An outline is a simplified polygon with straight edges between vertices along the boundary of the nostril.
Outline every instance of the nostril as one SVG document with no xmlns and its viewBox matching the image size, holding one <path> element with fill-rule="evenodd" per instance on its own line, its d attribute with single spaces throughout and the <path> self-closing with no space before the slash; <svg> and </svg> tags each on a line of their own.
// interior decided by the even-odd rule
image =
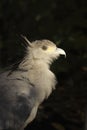
<svg viewBox="0 0 87 130">
<path fill-rule="evenodd" d="M 57 51 L 57 46 L 56 49 Z"/>
</svg>

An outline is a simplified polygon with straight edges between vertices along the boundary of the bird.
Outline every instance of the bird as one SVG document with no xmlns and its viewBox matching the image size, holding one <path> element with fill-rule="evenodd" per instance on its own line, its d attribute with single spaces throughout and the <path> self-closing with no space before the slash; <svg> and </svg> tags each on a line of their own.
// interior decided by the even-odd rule
<svg viewBox="0 0 87 130">
<path fill-rule="evenodd" d="M 57 83 L 57 81 L 55 75 L 50 69 L 50 67 L 54 60 L 59 59 L 57 58 L 61 55 L 66 55 L 65 51 L 62 49 L 57 47 L 56 44 L 49 40 L 45 39 L 40 40 L 36 40 L 31 42 L 25 37 L 27 36 L 23 36 L 24 39 L 27 45 L 26 48 L 25 56 L 15 69 L 9 69 L 5 71 L 0 73 L 0 130 L 24 130 L 24 129 L 29 123 L 33 121 L 36 116 L 38 109 L 41 103 L 46 99 L 47 99 L 52 92 L 54 90 Z"/>
</svg>

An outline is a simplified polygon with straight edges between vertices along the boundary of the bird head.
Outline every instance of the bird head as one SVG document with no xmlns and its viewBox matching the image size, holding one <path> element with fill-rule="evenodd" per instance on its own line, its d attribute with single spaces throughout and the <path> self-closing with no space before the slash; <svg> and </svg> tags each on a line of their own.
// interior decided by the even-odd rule
<svg viewBox="0 0 87 130">
<path fill-rule="evenodd" d="M 53 63 L 51 62 L 53 61 L 59 57 L 61 55 L 67 56 L 66 55 L 66 54 L 64 50 L 60 48 L 57 47 L 56 44 L 55 44 L 52 42 L 48 40 L 37 40 L 31 43 L 31 41 L 30 43 L 26 37 L 24 37 L 24 38 L 28 44 L 27 50 L 27 54 L 28 54 L 30 59 L 30 57 L 33 58 L 35 60 L 41 60 L 49 64 Z"/>
</svg>

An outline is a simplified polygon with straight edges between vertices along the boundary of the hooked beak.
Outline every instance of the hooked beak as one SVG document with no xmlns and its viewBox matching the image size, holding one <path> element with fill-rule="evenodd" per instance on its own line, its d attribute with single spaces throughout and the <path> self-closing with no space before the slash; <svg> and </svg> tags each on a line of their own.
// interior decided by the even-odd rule
<svg viewBox="0 0 87 130">
<path fill-rule="evenodd" d="M 59 54 L 60 55 L 64 55 L 66 58 L 66 54 L 64 50 L 60 48 L 57 48 L 57 50 Z"/>
</svg>

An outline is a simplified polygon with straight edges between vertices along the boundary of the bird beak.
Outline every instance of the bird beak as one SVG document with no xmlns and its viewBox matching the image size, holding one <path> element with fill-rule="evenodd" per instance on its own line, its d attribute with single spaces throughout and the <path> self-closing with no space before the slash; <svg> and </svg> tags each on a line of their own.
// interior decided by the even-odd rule
<svg viewBox="0 0 87 130">
<path fill-rule="evenodd" d="M 64 55 L 66 58 L 66 54 L 64 50 L 60 48 L 57 48 L 57 50 L 59 54 L 60 55 Z"/>
</svg>

